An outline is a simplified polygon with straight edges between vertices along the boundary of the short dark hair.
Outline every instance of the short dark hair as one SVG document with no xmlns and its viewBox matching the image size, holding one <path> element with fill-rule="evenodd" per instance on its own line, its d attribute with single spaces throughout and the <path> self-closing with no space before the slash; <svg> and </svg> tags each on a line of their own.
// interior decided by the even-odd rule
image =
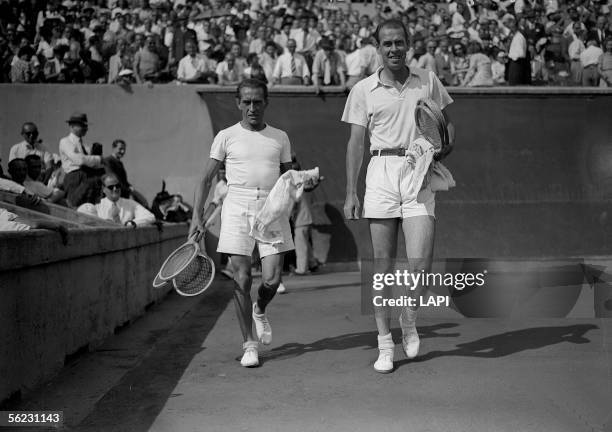
<svg viewBox="0 0 612 432">
<path fill-rule="evenodd" d="M 22 134 L 23 132 L 26 127 L 27 126 L 31 126 L 37 130 L 38 129 L 35 123 L 30 121 L 26 121 L 28 122 L 24 122 L 21 129 Z"/>
<path fill-rule="evenodd" d="M 26 164 L 28 164 L 29 165 L 31 161 L 42 161 L 41 157 L 39 155 L 35 154 L 29 154 L 31 155 L 27 155 L 24 160 L 25 160 Z"/>
<path fill-rule="evenodd" d="M 243 80 L 238 86 L 237 89 L 236 97 L 239 101 L 241 97 L 241 90 L 244 88 L 248 88 L 261 89 L 264 94 L 264 99 L 268 100 L 268 89 L 266 83 L 260 80 L 252 78 Z"/>
<path fill-rule="evenodd" d="M 8 165 L 8 169 L 9 173 L 11 173 L 15 170 L 17 165 L 20 163 L 26 164 L 27 167 L 27 164 L 25 160 L 25 159 L 20 158 L 16 158 L 9 161 Z"/>
<path fill-rule="evenodd" d="M 407 30 L 405 26 L 401 20 L 395 19 L 388 19 L 379 24 L 376 29 L 374 33 L 374 37 L 377 43 L 380 43 L 380 32 L 385 28 L 395 28 L 403 30 L 405 37 L 406 42 L 409 43 L 409 35 Z"/>
<path fill-rule="evenodd" d="M 115 139 L 112 143 L 112 147 L 113 149 L 117 147 L 119 144 L 123 144 L 126 145 L 126 142 L 122 139 Z"/>
</svg>

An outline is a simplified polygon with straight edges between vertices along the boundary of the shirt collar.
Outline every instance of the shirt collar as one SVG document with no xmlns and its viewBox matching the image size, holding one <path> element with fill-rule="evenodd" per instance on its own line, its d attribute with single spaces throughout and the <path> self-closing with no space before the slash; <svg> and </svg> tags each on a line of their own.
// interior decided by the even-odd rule
<svg viewBox="0 0 612 432">
<path fill-rule="evenodd" d="M 388 85 L 383 83 L 380 77 L 380 72 L 382 71 L 383 67 L 384 66 L 379 66 L 375 73 L 375 78 L 373 83 L 370 89 L 371 93 L 373 91 L 380 86 L 387 87 L 391 87 Z M 414 71 L 413 69 L 409 68 L 409 75 L 408 79 L 404 85 L 405 85 L 409 82 L 411 77 L 418 77 L 418 76 Z"/>
</svg>

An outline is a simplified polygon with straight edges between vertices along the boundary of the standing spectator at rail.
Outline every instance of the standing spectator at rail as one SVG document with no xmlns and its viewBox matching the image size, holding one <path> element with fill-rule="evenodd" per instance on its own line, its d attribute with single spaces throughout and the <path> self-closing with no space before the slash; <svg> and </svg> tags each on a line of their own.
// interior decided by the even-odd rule
<svg viewBox="0 0 612 432">
<path fill-rule="evenodd" d="M 286 52 L 279 56 L 274 70 L 273 79 L 274 84 L 289 85 L 308 85 L 310 82 L 310 72 L 305 58 L 296 52 L 297 45 L 295 39 L 289 39 L 286 44 Z"/>
<path fill-rule="evenodd" d="M 604 44 L 605 46 L 605 51 L 600 58 L 598 66 L 598 70 L 600 77 L 600 87 L 612 87 L 612 37 L 606 40 Z"/>
<path fill-rule="evenodd" d="M 437 75 L 441 82 L 445 85 L 451 85 L 452 81 L 451 64 L 452 57 L 449 51 L 449 43 L 447 38 L 441 38 L 439 46 L 438 51 L 435 55 L 435 70 Z"/>
<path fill-rule="evenodd" d="M 46 147 L 39 138 L 39 132 L 36 124 L 32 122 L 26 122 L 22 125 L 21 134 L 24 140 L 12 146 L 9 153 L 9 162 L 15 158 L 24 159 L 29 155 L 38 155 L 44 163 L 44 170 L 46 171 L 52 169 L 53 163 L 53 155 Z"/>
<path fill-rule="evenodd" d="M 583 67 L 580 59 L 582 52 L 586 49 L 582 39 L 583 35 L 581 24 L 580 22 L 574 24 L 572 35 L 572 41 L 568 48 L 568 54 L 570 61 L 570 72 L 572 84 L 577 85 L 582 85 L 582 71 Z"/>
<path fill-rule="evenodd" d="M 31 81 L 33 72 L 31 62 L 34 52 L 34 50 L 28 45 L 19 48 L 18 54 L 13 60 L 11 64 L 11 83 L 28 83 Z"/>
<path fill-rule="evenodd" d="M 587 40 L 587 47 L 580 55 L 580 60 L 582 67 L 582 86 L 595 87 L 599 86 L 600 75 L 598 70 L 598 66 L 603 53 L 602 49 L 597 45 L 597 41 L 594 37 Z"/>
<path fill-rule="evenodd" d="M 116 46 L 116 50 L 114 55 L 110 57 L 108 67 L 108 83 L 114 83 L 117 78 L 119 73 L 123 68 L 122 61 L 122 57 L 127 53 L 128 49 L 128 45 L 126 40 L 122 38 L 117 40 Z"/>
<path fill-rule="evenodd" d="M 156 46 L 154 36 L 147 36 L 145 47 L 136 53 L 134 59 L 134 70 L 138 83 L 151 82 L 156 82 L 160 76 L 161 68 L 161 61 L 159 56 L 156 51 Z"/>
<path fill-rule="evenodd" d="M 317 52 L 313 61 L 312 74 L 312 80 L 314 85 L 315 93 L 320 93 L 320 86 L 338 85 L 345 89 L 346 84 L 345 75 L 345 69 L 340 56 L 334 49 L 332 42 L 329 39 L 323 38 L 320 44 L 321 49 Z"/>
<path fill-rule="evenodd" d="M 360 52 L 356 49 L 355 45 L 350 36 L 345 36 L 342 41 L 342 46 L 347 55 L 344 60 L 346 67 L 347 78 L 346 87 L 349 90 L 358 82 L 365 77 L 366 66 L 363 62 L 363 58 Z"/>
<path fill-rule="evenodd" d="M 266 78 L 267 82 L 273 82 L 273 75 L 277 60 L 276 55 L 277 46 L 274 42 L 268 41 L 265 45 L 264 51 L 259 57 L 259 62 L 264 71 Z"/>
<path fill-rule="evenodd" d="M 92 155 L 93 145 L 84 142 L 83 137 L 87 134 L 88 128 L 88 119 L 86 114 L 82 113 L 76 112 L 67 120 L 70 130 L 69 135 L 61 139 L 59 145 L 60 156 L 65 176 L 63 183 L 64 188 L 68 205 L 75 208 L 82 204 L 83 200 L 83 185 L 91 180 L 93 176 L 86 168 L 102 168 L 102 157 L 98 155 Z"/>
<path fill-rule="evenodd" d="M 528 56 L 527 41 L 521 30 L 518 26 L 516 20 L 513 16 L 508 16 L 504 22 L 510 30 L 510 36 L 511 40 L 508 54 L 509 60 L 507 67 L 507 80 L 510 86 L 519 85 L 527 85 L 531 83 L 530 61 Z"/>
</svg>

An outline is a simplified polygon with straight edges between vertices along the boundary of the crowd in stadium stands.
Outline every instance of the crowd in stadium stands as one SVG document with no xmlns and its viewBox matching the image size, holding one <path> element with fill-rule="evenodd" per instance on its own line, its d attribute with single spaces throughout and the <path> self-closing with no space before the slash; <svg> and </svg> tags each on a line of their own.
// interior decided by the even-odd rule
<svg viewBox="0 0 612 432">
<path fill-rule="evenodd" d="M 259 77 L 270 84 L 312 85 L 316 92 L 323 85 L 350 86 L 375 70 L 379 63 L 372 36 L 378 22 L 393 17 L 401 19 L 408 29 L 411 46 L 408 63 L 432 70 L 449 86 L 485 86 L 510 84 L 612 86 L 611 0 L 450 0 L 440 3 L 412 0 L 377 1 L 366 9 L 349 3 L 324 0 L 253 0 L 249 1 L 191 0 L 0 0 L 0 81 L 20 83 L 193 83 L 234 85 L 245 77 Z M 358 9 L 375 11 L 369 14 L 360 13 Z"/>
<path fill-rule="evenodd" d="M 35 209 L 41 203 L 51 203 L 70 207 L 99 218 L 133 227 L 155 223 L 156 217 L 148 208 L 146 200 L 134 190 L 128 181 L 126 170 L 121 160 L 126 151 L 126 142 L 118 138 L 112 144 L 112 153 L 104 158 L 102 143 L 90 143 L 84 139 L 88 130 L 88 120 L 86 114 L 74 113 L 67 121 L 69 129 L 67 136 L 59 140 L 59 154 L 51 153 L 39 138 L 39 132 L 35 123 L 27 122 L 22 126 L 21 133 L 23 141 L 11 146 L 7 168 L 9 177 L 4 174 L 0 165 L 0 191 L 16 194 L 20 205 Z M 6 228 L 7 219 L 5 210 L 0 217 L 0 226 Z M 26 223 L 21 229 L 28 229 Z"/>
</svg>

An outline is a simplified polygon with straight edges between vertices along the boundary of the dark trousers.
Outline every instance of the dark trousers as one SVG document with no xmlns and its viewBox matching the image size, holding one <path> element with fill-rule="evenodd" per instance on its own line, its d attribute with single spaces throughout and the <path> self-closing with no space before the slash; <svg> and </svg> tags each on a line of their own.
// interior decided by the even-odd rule
<svg viewBox="0 0 612 432">
<path fill-rule="evenodd" d="M 507 82 L 511 85 L 527 85 L 531 84 L 531 69 L 530 62 L 528 58 L 522 58 L 515 60 L 509 60 L 507 70 Z"/>
</svg>

